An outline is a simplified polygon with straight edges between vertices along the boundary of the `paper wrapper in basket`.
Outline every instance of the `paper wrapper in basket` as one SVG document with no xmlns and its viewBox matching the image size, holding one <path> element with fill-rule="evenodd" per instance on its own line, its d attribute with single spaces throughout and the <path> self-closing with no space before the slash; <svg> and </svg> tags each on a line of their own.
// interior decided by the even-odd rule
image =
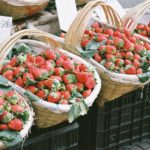
<svg viewBox="0 0 150 150">
<path fill-rule="evenodd" d="M 20 19 L 26 17 L 33 15 L 43 10 L 44 9 L 45 9 L 49 2 L 49 0 L 31 0 L 33 1 L 25 0 L 1 0 L 0 3 L 0 15 L 8 16 L 12 16 L 14 20 Z"/>
<path fill-rule="evenodd" d="M 43 50 L 48 49 L 52 49 L 52 47 L 55 51 L 57 49 L 61 52 L 74 59 L 84 64 L 89 67 L 90 66 L 92 67 L 91 65 L 81 58 L 66 51 L 61 48 L 60 44 L 48 36 L 50 35 L 46 33 L 38 30 L 33 29 L 29 29 L 27 30 L 23 30 L 18 32 L 13 35 L 6 41 L 1 45 L 0 50 L 0 54 L 1 62 L 3 62 L 6 57 L 11 50 L 14 45 L 18 43 L 24 43 L 31 47 L 36 53 L 42 52 Z M 10 84 L 17 90 L 23 93 L 29 97 L 32 101 L 33 106 L 35 110 L 36 118 L 36 125 L 41 128 L 44 128 L 58 124 L 64 121 L 68 120 L 69 111 L 70 111 L 72 105 L 60 104 L 51 103 L 44 100 L 40 99 L 36 96 L 30 92 L 25 90 L 22 88 L 9 81 L 9 85 Z M 92 106 L 92 105 L 94 101 L 98 95 L 101 88 L 101 82 L 98 74 L 94 68 L 93 68 L 96 81 L 96 85 L 92 92 L 88 97 L 84 99 L 84 101 L 88 107 Z M 28 39 L 20 40 L 20 39 L 25 36 L 33 36 L 40 41 Z"/>
<path fill-rule="evenodd" d="M 107 24 L 103 24 L 104 28 L 108 26 L 111 28 L 112 27 L 122 27 L 122 21 L 117 13 L 108 5 L 102 2 L 102 1 L 97 0 L 95 1 L 89 2 L 78 14 L 76 18 L 69 29 L 65 37 L 65 39 L 63 43 L 61 39 L 61 41 L 66 48 L 73 53 L 80 55 L 80 52 L 82 52 L 82 49 L 80 45 L 80 42 L 84 33 L 84 32 L 88 25 L 92 25 L 91 24 L 95 19 L 92 19 L 92 15 L 93 11 L 97 6 L 102 6 L 100 7 L 104 10 L 107 21 Z M 102 80 L 102 89 L 99 97 L 97 100 L 99 106 L 103 106 L 104 102 L 107 101 L 111 101 L 125 94 L 145 85 L 148 81 L 144 83 L 140 83 L 138 76 L 134 75 L 125 75 L 117 73 L 111 72 L 91 58 L 89 61 L 90 62 L 96 67 Z M 58 37 L 55 39 L 60 40 Z M 100 21 L 98 20 L 96 18 L 96 21 Z"/>
</svg>

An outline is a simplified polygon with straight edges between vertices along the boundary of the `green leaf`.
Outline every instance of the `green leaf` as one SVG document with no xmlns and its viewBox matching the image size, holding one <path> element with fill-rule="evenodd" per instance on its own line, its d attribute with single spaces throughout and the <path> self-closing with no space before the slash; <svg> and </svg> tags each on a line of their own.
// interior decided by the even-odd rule
<svg viewBox="0 0 150 150">
<path fill-rule="evenodd" d="M 98 50 L 92 50 L 90 51 L 83 51 L 80 53 L 83 58 L 92 58 L 97 51 Z"/>
<path fill-rule="evenodd" d="M 148 73 L 140 74 L 139 73 L 138 77 L 141 83 L 143 83 L 147 81 L 148 79 L 149 81 L 150 76 L 150 72 L 146 72 Z"/>
<path fill-rule="evenodd" d="M 32 101 L 39 101 L 39 97 L 35 95 L 29 91 L 25 91 L 24 95 L 25 95 Z"/>
<path fill-rule="evenodd" d="M 29 115 L 28 111 L 24 111 L 24 112 L 20 114 L 21 119 L 25 122 L 28 121 L 29 117 Z"/>
<path fill-rule="evenodd" d="M 22 53 L 18 55 L 17 58 L 17 63 L 19 64 L 23 64 L 26 60 L 27 59 L 27 55 Z"/>
<path fill-rule="evenodd" d="M 149 61 L 150 59 L 150 52 L 148 50 L 147 52 L 147 57 Z"/>
<path fill-rule="evenodd" d="M 83 98 L 82 94 L 78 92 L 74 91 L 73 90 L 71 97 L 72 98 Z"/>
<path fill-rule="evenodd" d="M 141 67 L 144 72 L 147 72 L 150 66 L 150 64 L 148 62 L 144 62 Z"/>
<path fill-rule="evenodd" d="M 0 134 L 0 141 L 4 143 L 5 144 L 7 148 L 17 144 L 21 142 L 23 140 L 19 133 L 20 132 L 18 132 L 7 130 L 3 131 L 1 131 Z"/>
</svg>

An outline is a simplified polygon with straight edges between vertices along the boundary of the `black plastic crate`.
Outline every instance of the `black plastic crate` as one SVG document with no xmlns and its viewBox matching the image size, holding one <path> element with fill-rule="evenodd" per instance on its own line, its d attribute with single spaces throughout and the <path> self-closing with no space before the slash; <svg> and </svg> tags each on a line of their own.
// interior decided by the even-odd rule
<svg viewBox="0 0 150 150">
<path fill-rule="evenodd" d="M 80 118 L 79 123 L 80 123 L 79 138 L 79 146 L 81 150 L 85 150 L 84 147 L 87 150 L 119 150 L 119 148 L 125 145 L 129 145 L 135 142 L 140 141 L 145 138 L 150 138 L 150 85 L 146 85 L 144 89 L 139 89 L 133 92 L 127 94 L 115 100 L 108 102 L 106 102 L 103 108 L 99 108 L 96 104 L 92 106 L 87 116 L 83 118 Z"/>
<path fill-rule="evenodd" d="M 45 129 L 39 129 L 33 126 L 32 133 L 27 140 L 23 144 L 23 149 L 21 149 L 21 145 L 17 145 L 8 149 L 9 150 L 78 150 L 78 130 L 79 126 L 78 123 L 76 123 L 68 125 L 68 123 L 64 123 L 59 125 Z"/>
</svg>

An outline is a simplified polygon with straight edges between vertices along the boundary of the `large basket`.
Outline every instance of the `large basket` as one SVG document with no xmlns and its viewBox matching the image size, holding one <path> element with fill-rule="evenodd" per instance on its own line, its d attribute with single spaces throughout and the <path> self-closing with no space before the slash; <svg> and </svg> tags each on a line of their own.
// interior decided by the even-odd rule
<svg viewBox="0 0 150 150">
<path fill-rule="evenodd" d="M 39 12 L 44 9 L 48 5 L 49 1 L 50 0 L 39 0 L 33 1 L 25 0 L 21 1 L 17 0 L 1 0 L 0 3 L 0 15 L 8 16 L 12 16 L 14 20 L 22 18 L 33 15 Z"/>
<path fill-rule="evenodd" d="M 85 61 L 81 58 L 66 51 L 62 49 L 61 48 L 59 44 L 51 38 L 50 38 L 48 34 L 41 31 L 30 29 L 27 30 L 23 30 L 11 36 L 8 40 L 4 42 L 0 49 L 0 53 L 1 63 L 5 59 L 7 55 L 15 44 L 19 42 L 25 43 L 29 45 L 31 47 L 35 49 L 37 50 L 35 51 L 41 52 L 44 48 L 48 49 L 52 47 L 56 49 L 57 48 L 63 53 L 67 55 L 72 58 L 76 59 L 77 61 L 82 63 L 86 65 L 87 66 L 91 65 Z M 43 128 L 55 125 L 67 120 L 68 120 L 68 114 L 71 107 L 71 105 L 56 104 L 45 101 L 41 99 L 38 99 L 38 101 L 34 101 L 33 103 L 33 107 L 35 108 L 36 119 L 36 123 L 38 127 Z M 101 82 L 98 73 L 95 71 L 94 71 L 97 82 L 97 83 L 90 96 L 88 97 L 84 100 L 87 106 L 90 107 L 96 98 L 99 93 L 101 86 Z M 33 36 L 43 41 L 44 39 L 44 42 L 40 42 L 35 40 L 20 40 L 20 39 L 25 36 Z M 26 94 L 26 91 L 23 89 L 18 87 L 18 86 L 11 82 L 8 83 L 12 85 L 18 90 L 23 92 L 22 93 Z"/>
<path fill-rule="evenodd" d="M 104 28 L 108 26 L 112 28 L 114 28 L 114 26 L 122 26 L 122 22 L 115 11 L 109 6 L 102 2 L 98 0 L 92 2 L 90 2 L 81 10 L 69 29 L 65 37 L 64 43 L 63 40 L 57 37 L 56 39 L 60 41 L 64 44 L 64 47 L 68 48 L 68 50 L 79 55 L 82 50 L 80 43 L 81 40 L 84 32 L 87 26 L 91 24 L 95 20 L 100 22 L 103 26 Z M 136 89 L 140 87 L 142 87 L 148 82 L 144 83 L 140 83 L 138 76 L 134 75 L 124 75 L 108 71 L 107 69 L 98 63 L 93 59 L 89 59 L 89 60 L 93 65 L 97 67 L 97 71 L 98 70 L 102 80 L 102 89 L 100 95 L 97 102 L 101 107 L 105 101 L 110 101 Z M 107 22 L 107 26 L 105 22 L 102 24 L 97 18 L 93 17 L 92 16 L 93 9 L 98 6 L 99 5 L 100 5 L 104 11 L 106 16 Z"/>
<path fill-rule="evenodd" d="M 23 101 L 25 106 L 29 113 L 29 118 L 27 122 L 25 123 L 23 128 L 19 133 L 22 138 L 23 139 L 27 137 L 33 124 L 34 118 L 34 116 L 33 109 L 31 108 L 29 100 L 24 96 L 23 97 L 22 93 L 18 92 L 15 90 L 18 95 Z M 12 91 L 14 89 L 8 85 L 7 84 L 4 78 L 2 77 L 0 77 L 1 82 L 1 84 L 3 79 L 5 83 L 5 87 L 6 85 L 8 86 L 5 88 L 4 87 L 5 92 L 7 90 L 8 92 L 11 88 Z M 5 144 L 0 140 L 0 150 L 7 148 Z"/>
</svg>

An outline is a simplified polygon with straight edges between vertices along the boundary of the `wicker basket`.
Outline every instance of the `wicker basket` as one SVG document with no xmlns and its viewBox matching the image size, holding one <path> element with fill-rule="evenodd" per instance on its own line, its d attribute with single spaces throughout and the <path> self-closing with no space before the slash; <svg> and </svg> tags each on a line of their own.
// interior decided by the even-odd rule
<svg viewBox="0 0 150 150">
<path fill-rule="evenodd" d="M 72 24 L 65 37 L 64 43 L 63 40 L 57 37 L 56 39 L 62 43 L 68 50 L 79 55 L 82 50 L 80 43 L 81 40 L 85 30 L 87 26 L 91 24 L 95 20 L 100 22 L 102 24 L 97 18 L 92 18 L 91 20 L 92 10 L 99 5 L 102 7 L 105 13 L 107 21 L 107 24 L 112 24 L 108 26 L 114 28 L 114 26 L 122 26 L 122 22 L 115 11 L 109 6 L 102 2 L 98 0 L 95 1 L 91 2 L 89 2 L 78 14 L 78 15 Z M 91 58 L 89 60 L 93 65 L 97 67 L 97 71 L 98 70 L 102 80 L 102 89 L 100 95 L 97 102 L 98 102 L 99 106 L 103 106 L 104 102 L 106 101 L 110 101 L 136 89 L 140 87 L 143 87 L 148 81 L 145 83 L 141 83 L 136 75 L 124 75 L 116 73 L 111 72 Z M 103 23 L 104 28 L 109 25 L 107 25 Z"/>
<path fill-rule="evenodd" d="M 22 18 L 33 15 L 39 12 L 44 9 L 48 5 L 49 1 L 50 0 L 37 0 L 31 1 L 25 0 L 21 1 L 17 0 L 1 0 L 0 3 L 0 15 L 8 16 L 12 16 L 14 20 Z"/>
<path fill-rule="evenodd" d="M 31 47 L 38 52 L 40 52 L 44 49 L 46 48 L 47 49 L 52 47 L 56 49 L 57 48 L 59 48 L 60 52 L 61 52 L 67 55 L 72 58 L 76 59 L 77 61 L 82 63 L 86 65 L 87 66 L 89 66 L 89 63 L 88 63 L 81 58 L 66 51 L 62 49 L 61 48 L 59 44 L 51 38 L 50 38 L 48 34 L 41 31 L 36 30 L 32 29 L 27 29 L 29 30 L 23 30 L 13 35 L 6 41 L 1 45 L 0 50 L 0 54 L 1 62 L 3 62 L 7 55 L 15 44 L 19 42 L 28 44 Z M 36 125 L 40 128 L 44 128 L 58 124 L 64 121 L 68 120 L 68 113 L 71 107 L 71 105 L 56 104 L 45 101 L 41 99 L 38 99 L 38 101 L 33 102 L 33 107 L 35 108 L 36 120 Z M 88 107 L 90 107 L 93 103 L 99 93 L 101 86 L 101 82 L 98 73 L 95 71 L 94 71 L 97 82 L 97 83 L 90 96 L 88 97 L 84 100 Z M 40 42 L 36 40 L 20 40 L 20 39 L 25 36 L 31 36 L 38 37 L 38 40 L 44 40 L 44 42 Z M 11 82 L 8 83 L 10 84 L 18 90 L 25 94 L 26 94 L 26 91 L 23 89 L 18 87 L 18 86 Z"/>
<path fill-rule="evenodd" d="M 30 103 L 28 99 L 26 98 L 20 93 L 15 90 L 18 95 L 23 101 L 25 105 L 27 110 L 28 110 L 29 114 L 29 119 L 28 120 L 24 125 L 23 129 L 19 132 L 21 137 L 23 138 L 23 139 L 27 137 L 30 131 L 31 127 L 33 124 L 34 117 L 33 119 L 34 114 L 32 109 L 29 104 Z M 0 150 L 4 150 L 3 149 L 7 148 L 5 144 L 0 140 Z M 4 81 L 5 79 L 2 77 L 0 77 L 1 83 L 3 79 Z M 6 79 L 5 84 L 7 82 L 8 82 Z"/>
</svg>

